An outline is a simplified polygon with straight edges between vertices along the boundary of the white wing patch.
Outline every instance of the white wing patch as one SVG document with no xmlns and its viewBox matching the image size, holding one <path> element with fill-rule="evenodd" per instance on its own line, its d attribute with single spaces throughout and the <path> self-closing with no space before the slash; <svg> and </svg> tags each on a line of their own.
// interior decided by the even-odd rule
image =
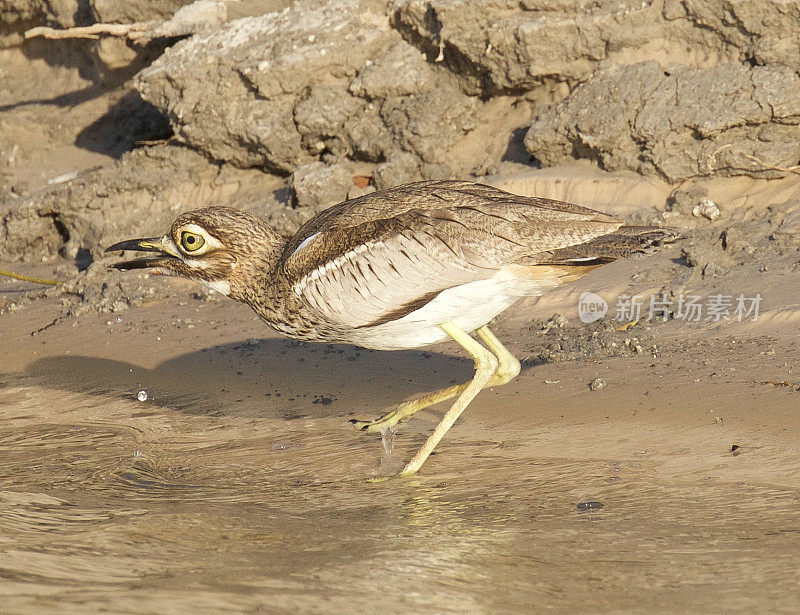
<svg viewBox="0 0 800 615">
<path fill-rule="evenodd" d="M 308 243 L 321 234 L 321 231 L 311 235 L 302 241 L 289 257 L 293 256 L 296 254 L 308 244 Z"/>
<path fill-rule="evenodd" d="M 355 248 L 316 268 L 302 278 L 294 285 L 293 289 L 296 294 L 301 295 L 303 291 L 311 282 L 315 282 L 324 276 L 340 268 L 346 262 L 369 250 L 372 244 L 369 243 L 360 245 Z M 307 243 L 311 239 L 320 233 L 317 233 L 302 242 L 295 253 Z"/>
<path fill-rule="evenodd" d="M 439 238 L 423 233 L 412 236 L 395 236 L 390 239 L 368 242 L 346 252 L 309 272 L 292 287 L 294 292 L 328 320 L 347 326 L 358 327 L 373 323 L 419 301 L 431 300 L 436 293 L 447 288 L 493 275 L 497 271 L 474 266 L 455 256 Z"/>
</svg>

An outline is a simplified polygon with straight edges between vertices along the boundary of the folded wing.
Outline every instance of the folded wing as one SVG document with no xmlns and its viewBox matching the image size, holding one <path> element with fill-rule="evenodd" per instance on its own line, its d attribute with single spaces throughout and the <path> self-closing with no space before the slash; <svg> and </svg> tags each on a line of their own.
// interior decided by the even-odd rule
<svg viewBox="0 0 800 615">
<path fill-rule="evenodd" d="M 623 223 L 604 214 L 570 204 L 544 199 L 520 197 L 490 187 L 462 182 L 424 182 L 381 193 L 381 199 L 363 197 L 332 208 L 301 229 L 287 246 L 281 265 L 295 292 L 324 317 L 343 326 L 362 327 L 389 322 L 421 307 L 445 289 L 494 276 L 503 265 L 532 260 L 537 255 L 580 245 L 616 231 Z"/>
</svg>

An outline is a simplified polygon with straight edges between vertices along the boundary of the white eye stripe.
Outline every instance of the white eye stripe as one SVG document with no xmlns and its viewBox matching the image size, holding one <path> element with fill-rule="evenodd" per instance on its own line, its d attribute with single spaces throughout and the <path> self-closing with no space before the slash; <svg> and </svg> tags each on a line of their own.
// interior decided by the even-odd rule
<svg viewBox="0 0 800 615">
<path fill-rule="evenodd" d="M 187 231 L 199 235 L 203 236 L 204 238 L 208 238 L 207 232 L 201 227 L 192 223 L 190 223 L 185 225 L 180 228 L 180 232 Z"/>
</svg>

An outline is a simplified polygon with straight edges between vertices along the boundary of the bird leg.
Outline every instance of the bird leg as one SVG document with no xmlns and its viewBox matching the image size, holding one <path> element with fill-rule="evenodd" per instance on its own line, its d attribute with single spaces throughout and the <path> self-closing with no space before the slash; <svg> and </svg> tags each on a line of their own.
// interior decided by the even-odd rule
<svg viewBox="0 0 800 615">
<path fill-rule="evenodd" d="M 475 331 L 498 360 L 498 367 L 489 383 L 488 382 L 487 387 L 501 385 L 505 384 L 515 377 L 520 373 L 521 366 L 519 361 L 505 347 L 489 329 L 488 326 L 484 325 Z"/>
<path fill-rule="evenodd" d="M 424 444 L 407 465 L 400 471 L 400 476 L 409 476 L 416 473 L 446 433 L 468 405 L 481 390 L 488 385 L 498 368 L 499 362 L 498 358 L 482 346 L 465 332 L 450 321 L 440 325 L 442 329 L 464 348 L 474 360 L 476 372 L 472 380 L 461 392 L 453 405 L 448 411 Z"/>
<path fill-rule="evenodd" d="M 350 421 L 356 429 L 372 433 L 396 426 L 399 423 L 408 421 L 416 412 L 461 394 L 471 384 L 467 382 L 459 385 L 448 387 L 402 402 L 389 412 L 374 420 L 366 421 L 355 420 Z M 506 383 L 520 373 L 520 363 L 502 344 L 487 327 L 483 326 L 475 331 L 498 359 L 498 367 L 486 387 L 501 385 Z"/>
<path fill-rule="evenodd" d="M 379 432 L 408 420 L 417 412 L 423 409 L 456 396 L 466 389 L 469 383 L 444 388 L 400 403 L 392 410 L 373 420 L 362 421 L 354 419 L 350 421 L 356 429 L 368 432 Z"/>
</svg>

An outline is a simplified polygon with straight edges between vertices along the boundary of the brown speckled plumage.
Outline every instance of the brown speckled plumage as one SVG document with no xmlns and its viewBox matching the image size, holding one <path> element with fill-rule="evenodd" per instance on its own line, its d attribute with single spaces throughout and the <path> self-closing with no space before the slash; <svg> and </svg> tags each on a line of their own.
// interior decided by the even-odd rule
<svg viewBox="0 0 800 615">
<path fill-rule="evenodd" d="M 108 250 L 136 249 L 160 252 L 160 257 L 121 263 L 118 268 L 154 267 L 158 271 L 199 281 L 251 306 L 265 322 L 286 335 L 307 341 L 344 342 L 380 349 L 414 348 L 453 337 L 475 357 L 478 374 L 471 384 L 415 400 L 412 411 L 403 405 L 378 421 L 358 422 L 359 428 L 374 430 L 392 425 L 433 401 L 461 395 L 449 416 L 405 470 L 415 472 L 455 418 L 482 386 L 495 382 L 502 385 L 519 372 L 519 364 L 487 329 L 487 322 L 524 296 L 535 296 L 576 279 L 602 264 L 674 241 L 679 235 L 670 229 L 628 226 L 611 216 L 575 205 L 543 198 L 517 196 L 489 186 L 462 181 L 431 181 L 414 183 L 374 193 L 336 205 L 309 220 L 289 241 L 282 239 L 268 224 L 251 215 L 221 207 L 194 210 L 178 217 L 165 237 L 121 242 Z M 466 335 L 474 330 L 485 343 L 484 348 Z"/>
<path fill-rule="evenodd" d="M 647 227 L 628 227 L 614 217 L 586 208 L 550 199 L 518 196 L 489 186 L 463 181 L 433 181 L 410 184 L 352 199 L 321 212 L 286 242 L 260 218 L 221 206 L 182 213 L 174 222 L 169 235 L 177 245 L 179 229 L 191 223 L 200 226 L 225 246 L 204 255 L 205 268 L 191 266 L 179 258 L 160 259 L 158 270 L 207 283 L 225 279 L 230 285 L 230 296 L 251 306 L 267 323 L 288 336 L 310 341 L 344 342 L 353 341 L 353 331 L 399 318 L 426 304 L 447 288 L 490 277 L 504 265 L 561 265 L 567 270 L 557 273 L 560 281 L 576 279 L 596 266 L 674 239 L 673 231 Z"/>
</svg>

